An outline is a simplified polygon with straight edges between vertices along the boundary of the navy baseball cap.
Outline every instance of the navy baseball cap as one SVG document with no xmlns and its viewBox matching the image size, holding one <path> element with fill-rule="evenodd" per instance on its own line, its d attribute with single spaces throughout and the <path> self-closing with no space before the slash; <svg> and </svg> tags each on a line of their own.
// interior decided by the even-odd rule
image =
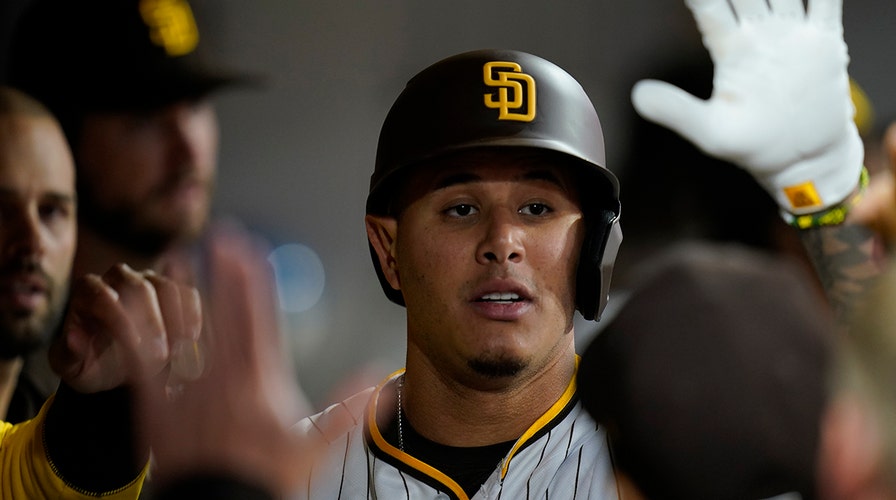
<svg viewBox="0 0 896 500">
<path fill-rule="evenodd" d="M 43 101 L 55 112 L 63 114 L 75 112 L 154 109 L 186 98 L 200 97 L 222 86 L 251 80 L 250 76 L 214 65 L 199 54 L 200 34 L 190 4 L 185 0 L 31 0 L 15 27 L 10 46 L 8 74 L 9 83 Z"/>
</svg>

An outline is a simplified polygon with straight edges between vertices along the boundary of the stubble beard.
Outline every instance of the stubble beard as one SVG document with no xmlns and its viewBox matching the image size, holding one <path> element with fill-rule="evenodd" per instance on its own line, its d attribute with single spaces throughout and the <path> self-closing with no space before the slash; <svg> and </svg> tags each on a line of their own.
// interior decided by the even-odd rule
<svg viewBox="0 0 896 500">
<path fill-rule="evenodd" d="M 135 203 L 125 204 L 115 207 L 103 207 L 91 201 L 89 195 L 79 199 L 79 224 L 89 228 L 102 238 L 139 255 L 149 258 L 156 258 L 174 246 L 191 241 L 198 237 L 205 225 L 209 215 L 209 209 L 207 205 L 204 212 L 194 217 L 182 217 L 177 220 L 155 221 L 145 216 L 145 207 Z"/>
<path fill-rule="evenodd" d="M 513 378 L 522 372 L 526 368 L 526 363 L 519 359 L 502 356 L 481 356 L 468 361 L 468 365 L 471 370 L 477 374 L 489 379 Z"/>
<path fill-rule="evenodd" d="M 48 343 L 60 327 L 65 308 L 65 298 L 59 303 L 53 301 L 50 296 L 51 303 L 48 311 L 42 316 L 18 314 L 14 312 L 0 315 L 0 359 L 8 360 L 28 355 Z"/>
</svg>

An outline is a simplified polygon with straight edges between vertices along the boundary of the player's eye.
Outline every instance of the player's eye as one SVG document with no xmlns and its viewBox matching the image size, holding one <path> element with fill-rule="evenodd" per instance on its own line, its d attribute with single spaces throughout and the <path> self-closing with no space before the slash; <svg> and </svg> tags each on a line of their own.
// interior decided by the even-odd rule
<svg viewBox="0 0 896 500">
<path fill-rule="evenodd" d="M 544 215 L 551 211 L 550 207 L 545 204 L 541 203 L 530 203 L 520 208 L 520 213 L 525 215 L 529 215 L 538 216 Z"/>
<path fill-rule="evenodd" d="M 467 217 L 475 214 L 479 212 L 474 206 L 467 204 L 459 204 L 448 208 L 445 212 L 445 214 L 451 217 Z"/>
<path fill-rule="evenodd" d="M 44 204 L 39 207 L 39 213 L 41 218 L 45 220 L 68 217 L 70 209 L 62 204 Z"/>
</svg>

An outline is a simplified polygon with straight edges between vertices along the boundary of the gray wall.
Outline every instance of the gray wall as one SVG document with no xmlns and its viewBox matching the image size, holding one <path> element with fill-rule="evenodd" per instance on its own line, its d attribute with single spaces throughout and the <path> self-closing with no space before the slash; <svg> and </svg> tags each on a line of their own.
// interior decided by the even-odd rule
<svg viewBox="0 0 896 500">
<path fill-rule="evenodd" d="M 683 2 L 668 0 L 533 0 L 374 1 L 198 0 L 196 6 L 205 43 L 226 55 L 227 63 L 268 77 L 264 88 L 226 91 L 217 96 L 223 138 L 217 211 L 237 215 L 275 243 L 300 242 L 314 249 L 321 257 L 327 280 L 321 301 L 308 311 L 287 314 L 286 323 L 292 332 L 301 380 L 318 405 L 326 401 L 331 385 L 357 366 L 372 361 L 375 372 L 384 373 L 403 364 L 403 310 L 386 300 L 373 273 L 363 227 L 364 202 L 380 125 L 390 105 L 410 76 L 430 63 L 457 52 L 484 47 L 505 47 L 531 51 L 555 62 L 577 77 L 592 97 L 604 124 L 610 168 L 621 163 L 626 140 L 626 121 L 632 111 L 627 94 L 634 79 L 647 73 L 654 63 L 700 47 L 697 32 Z M 851 72 L 872 98 L 879 116 L 896 118 L 896 74 L 896 50 L 892 31 L 896 26 L 896 0 L 846 0 L 845 33 L 852 57 Z M 0 13 L 0 43 L 4 43 L 9 24 L 24 0 L 6 0 Z"/>
</svg>

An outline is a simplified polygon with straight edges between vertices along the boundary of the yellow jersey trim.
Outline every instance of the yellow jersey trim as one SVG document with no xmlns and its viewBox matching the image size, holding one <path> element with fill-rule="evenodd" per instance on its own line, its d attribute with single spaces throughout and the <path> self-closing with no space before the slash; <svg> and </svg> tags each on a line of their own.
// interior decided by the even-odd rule
<svg viewBox="0 0 896 500">
<path fill-rule="evenodd" d="M 572 399 L 576 392 L 577 387 L 576 380 L 576 376 L 579 365 L 580 357 L 576 354 L 575 363 L 575 370 L 568 384 L 566 389 L 559 399 L 538 419 L 527 429 L 514 445 L 504 461 L 501 472 L 502 481 L 508 470 L 511 461 L 519 449 L 533 436 L 556 417 L 567 405 Z"/>
<path fill-rule="evenodd" d="M 381 451 L 420 472 L 438 481 L 448 488 L 456 497 L 462 500 L 468 500 L 469 498 L 459 484 L 444 473 L 394 446 L 383 437 L 377 425 L 376 418 L 379 397 L 384 387 L 405 373 L 405 369 L 400 369 L 391 374 L 378 384 L 374 391 L 367 409 L 367 425 L 372 440 Z M 503 480 L 515 455 L 527 442 L 560 414 L 572 400 L 577 390 L 576 377 L 581 356 L 576 355 L 575 362 L 575 371 L 562 395 L 550 408 L 529 427 L 515 443 L 508 454 L 503 460 L 501 468 L 501 479 Z"/>
<path fill-rule="evenodd" d="M 377 426 L 376 419 L 378 401 L 381 391 L 388 383 L 404 374 L 405 370 L 400 369 L 389 376 L 376 387 L 368 409 L 367 419 L 369 432 L 375 444 L 384 452 L 405 464 L 437 480 L 449 488 L 456 497 L 462 500 L 468 500 L 469 498 L 461 487 L 447 475 L 435 468 L 395 447 L 384 439 Z"/>
</svg>

